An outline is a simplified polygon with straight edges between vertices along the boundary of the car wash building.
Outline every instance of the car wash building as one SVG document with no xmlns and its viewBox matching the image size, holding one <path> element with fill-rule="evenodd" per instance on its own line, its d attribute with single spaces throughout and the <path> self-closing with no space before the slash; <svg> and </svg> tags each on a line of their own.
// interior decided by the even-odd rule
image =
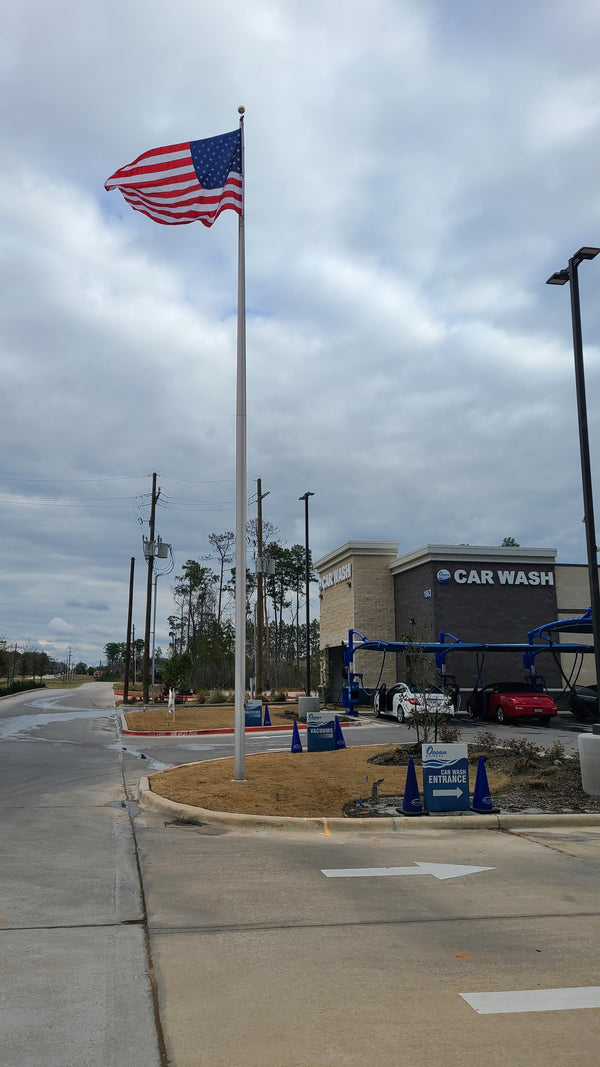
<svg viewBox="0 0 600 1067">
<path fill-rule="evenodd" d="M 464 643 L 521 644 L 528 641 L 528 632 L 546 623 L 582 615 L 591 603 L 586 565 L 557 565 L 557 550 L 545 548 L 428 545 L 398 557 L 398 542 L 349 541 L 318 560 L 321 647 L 322 651 L 322 683 L 327 701 L 337 701 L 344 685 L 343 650 L 350 629 L 359 631 L 367 640 L 392 641 L 438 641 L 443 632 Z M 519 681 L 525 678 L 522 652 L 483 652 L 480 658 L 456 651 L 448 655 L 446 668 L 463 690 L 471 689 L 476 682 Z M 379 655 L 369 650 L 359 653 L 353 669 L 363 676 L 363 685 L 368 691 L 384 681 L 388 685 L 407 678 L 407 658 L 400 654 Z M 549 689 L 563 689 L 563 674 L 571 675 L 574 656 L 550 650 L 536 657 L 536 670 Z M 583 683 L 594 679 L 594 659 L 586 654 L 577 680 Z M 567 640 L 591 644 L 591 635 L 576 637 L 572 633 Z"/>
</svg>

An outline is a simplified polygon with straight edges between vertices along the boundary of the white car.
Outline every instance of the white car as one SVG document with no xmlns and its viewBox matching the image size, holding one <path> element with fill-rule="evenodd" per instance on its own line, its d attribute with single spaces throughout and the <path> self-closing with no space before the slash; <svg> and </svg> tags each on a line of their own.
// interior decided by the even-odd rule
<svg viewBox="0 0 600 1067">
<path fill-rule="evenodd" d="M 374 716 L 390 715 L 396 718 L 400 723 L 412 718 L 414 711 L 426 710 L 433 713 L 437 711 L 440 716 L 449 717 L 454 716 L 455 710 L 451 697 L 446 695 L 438 686 L 428 684 L 422 692 L 417 685 L 405 683 L 397 683 L 387 689 L 383 686 L 376 692 L 374 700 Z"/>
</svg>

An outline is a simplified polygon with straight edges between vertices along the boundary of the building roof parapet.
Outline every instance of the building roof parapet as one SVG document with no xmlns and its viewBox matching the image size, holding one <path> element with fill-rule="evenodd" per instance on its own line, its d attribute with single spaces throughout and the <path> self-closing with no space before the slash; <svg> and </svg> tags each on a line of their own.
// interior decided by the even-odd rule
<svg viewBox="0 0 600 1067">
<path fill-rule="evenodd" d="M 431 561 L 484 563 L 482 562 L 507 563 L 511 561 L 528 566 L 536 564 L 552 567 L 556 563 L 557 550 L 552 548 L 457 545 L 426 545 L 409 553 L 392 560 L 387 566 L 392 574 L 401 573 Z"/>
<path fill-rule="evenodd" d="M 398 541 L 390 542 L 353 540 L 347 542 L 323 556 L 313 564 L 316 570 L 320 573 L 343 562 L 353 556 L 384 556 L 392 559 L 397 556 L 399 545 Z"/>
</svg>

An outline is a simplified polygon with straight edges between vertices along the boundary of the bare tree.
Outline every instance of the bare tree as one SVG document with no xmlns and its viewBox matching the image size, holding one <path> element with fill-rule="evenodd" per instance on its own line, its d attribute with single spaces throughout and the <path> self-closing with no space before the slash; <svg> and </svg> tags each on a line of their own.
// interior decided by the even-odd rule
<svg viewBox="0 0 600 1067">
<path fill-rule="evenodd" d="M 235 535 L 232 531 L 228 531 L 221 534 L 209 534 L 208 541 L 215 550 L 219 563 L 218 597 L 217 612 L 217 626 L 221 626 L 222 598 L 224 587 L 224 574 L 225 566 L 234 559 Z"/>
</svg>

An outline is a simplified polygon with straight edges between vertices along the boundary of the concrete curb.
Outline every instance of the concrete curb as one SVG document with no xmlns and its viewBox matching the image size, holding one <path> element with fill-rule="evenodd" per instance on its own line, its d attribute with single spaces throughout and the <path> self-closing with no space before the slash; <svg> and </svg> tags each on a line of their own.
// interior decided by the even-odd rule
<svg viewBox="0 0 600 1067">
<path fill-rule="evenodd" d="M 378 833 L 395 833 L 407 831 L 433 830 L 503 830 L 577 826 L 600 826 L 600 814 L 562 814 L 530 815 L 520 814 L 478 815 L 471 813 L 453 816 L 391 817 L 377 817 L 360 819 L 344 818 L 309 818 L 266 816 L 213 811 L 190 805 L 177 803 L 151 791 L 148 777 L 142 777 L 139 782 L 137 799 L 142 806 L 194 822 L 239 829 L 303 832 L 310 832 L 328 835 L 333 832 Z"/>
</svg>

